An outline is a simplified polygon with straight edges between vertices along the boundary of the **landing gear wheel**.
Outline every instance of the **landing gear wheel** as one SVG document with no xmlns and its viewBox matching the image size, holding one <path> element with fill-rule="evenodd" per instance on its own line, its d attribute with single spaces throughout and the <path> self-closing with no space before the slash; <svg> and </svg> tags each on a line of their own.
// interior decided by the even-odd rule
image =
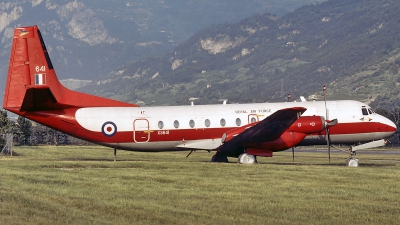
<svg viewBox="0 0 400 225">
<path fill-rule="evenodd" d="M 346 165 L 349 167 L 358 167 L 359 163 L 358 159 L 354 158 L 348 158 L 346 161 Z"/>
<path fill-rule="evenodd" d="M 257 163 L 257 161 L 256 156 L 245 153 L 244 153 L 240 155 L 239 155 L 238 159 L 238 163 L 243 164 L 252 164 Z"/>
<path fill-rule="evenodd" d="M 222 154 L 217 152 L 213 157 L 212 156 L 211 162 L 218 162 L 227 163 L 229 162 L 226 155 L 222 155 Z"/>
<path fill-rule="evenodd" d="M 356 154 L 356 151 L 354 151 L 353 152 L 352 147 L 350 147 L 349 152 L 349 156 L 346 161 L 346 165 L 349 167 L 358 167 L 359 163 L 359 160 L 355 158 Z"/>
</svg>

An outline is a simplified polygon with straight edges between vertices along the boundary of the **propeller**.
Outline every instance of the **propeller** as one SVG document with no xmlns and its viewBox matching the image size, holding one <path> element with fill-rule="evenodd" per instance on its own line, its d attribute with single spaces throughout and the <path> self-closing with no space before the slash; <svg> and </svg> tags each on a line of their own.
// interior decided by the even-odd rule
<svg viewBox="0 0 400 225">
<path fill-rule="evenodd" d="M 330 146 L 331 141 L 330 134 L 330 127 L 335 126 L 338 122 L 337 118 L 332 120 L 326 120 L 326 126 L 325 124 L 326 134 L 328 149 L 328 153 L 329 161 L 330 163 L 330 150 L 331 144 Z"/>
<path fill-rule="evenodd" d="M 330 155 L 330 137 L 329 126 L 326 126 L 326 137 L 328 148 L 328 154 L 329 162 L 331 161 L 330 158 L 331 158 Z M 326 85 L 323 85 L 323 93 L 325 105 L 325 112 L 326 116 L 325 117 L 326 121 L 328 121 L 328 112 L 326 104 Z"/>
<path fill-rule="evenodd" d="M 330 146 L 331 141 L 330 134 L 330 127 L 337 125 L 338 121 L 337 119 L 329 120 L 328 117 L 328 111 L 326 103 L 326 85 L 323 85 L 323 90 L 325 106 L 326 118 L 325 116 L 326 122 L 325 128 L 326 130 L 326 137 L 328 148 L 328 152 L 329 162 L 331 161 L 330 150 L 331 144 Z"/>
<path fill-rule="evenodd" d="M 294 146 L 290 149 L 292 149 L 292 159 L 294 163 L 294 147 L 296 146 Z M 297 119 L 299 119 L 302 113 L 298 112 L 297 115 Z M 290 93 L 288 96 L 288 101 L 290 98 Z"/>
</svg>

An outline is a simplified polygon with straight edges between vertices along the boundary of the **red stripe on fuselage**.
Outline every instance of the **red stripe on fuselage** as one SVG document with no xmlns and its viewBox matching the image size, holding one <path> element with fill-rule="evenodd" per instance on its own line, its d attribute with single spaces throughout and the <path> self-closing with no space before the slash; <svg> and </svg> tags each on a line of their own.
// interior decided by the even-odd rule
<svg viewBox="0 0 400 225">
<path fill-rule="evenodd" d="M 150 138 L 149 142 L 166 141 L 175 141 L 180 140 L 184 137 L 185 140 L 214 139 L 221 138 L 223 133 L 235 128 L 230 127 L 228 128 L 215 128 L 193 129 L 183 129 L 161 130 L 156 130 L 150 131 Z M 330 128 L 330 135 L 355 134 L 361 134 L 381 132 L 394 132 L 395 130 L 389 126 L 380 123 L 370 122 L 363 123 L 353 123 L 339 124 L 334 127 Z M 129 142 L 133 141 L 133 131 L 129 131 L 127 132 L 117 132 L 117 134 L 109 139 L 113 139 L 113 142 Z M 313 135 L 325 135 L 325 131 Z M 103 133 L 100 132 L 93 132 L 99 135 Z"/>
</svg>

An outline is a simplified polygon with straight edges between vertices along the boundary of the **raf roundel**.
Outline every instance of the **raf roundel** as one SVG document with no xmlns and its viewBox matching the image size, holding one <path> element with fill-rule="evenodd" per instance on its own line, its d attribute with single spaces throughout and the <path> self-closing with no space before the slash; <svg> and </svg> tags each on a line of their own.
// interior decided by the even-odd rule
<svg viewBox="0 0 400 225">
<path fill-rule="evenodd" d="M 109 121 L 107 122 L 105 122 L 102 126 L 102 132 L 105 136 L 110 137 L 116 134 L 117 130 L 117 126 L 113 122 Z"/>
</svg>

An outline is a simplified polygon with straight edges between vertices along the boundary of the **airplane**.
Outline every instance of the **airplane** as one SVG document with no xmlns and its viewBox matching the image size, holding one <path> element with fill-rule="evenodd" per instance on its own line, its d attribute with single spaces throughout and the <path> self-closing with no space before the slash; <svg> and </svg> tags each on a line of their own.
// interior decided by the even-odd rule
<svg viewBox="0 0 400 225">
<path fill-rule="evenodd" d="M 122 150 L 155 152 L 156 151 L 182 151 L 205 150 L 216 152 L 211 159 L 212 162 L 227 162 L 229 157 L 237 157 L 239 163 L 256 163 L 256 156 L 272 157 L 273 152 L 287 150 L 296 146 L 346 144 L 365 143 L 350 148 L 347 164 L 358 164 L 358 160 L 354 158 L 355 150 L 366 147 L 383 146 L 385 140 L 395 133 L 396 125 L 388 119 L 376 113 L 367 105 L 361 102 L 348 100 L 334 101 L 306 101 L 303 97 L 301 102 L 261 103 L 243 104 L 228 104 L 200 105 L 143 107 L 133 104 L 82 93 L 68 89 L 59 82 L 39 28 L 35 26 L 15 27 L 3 104 L 4 109 L 21 116 L 72 136 L 101 145 L 114 148 L 114 161 L 117 149 Z"/>
</svg>

